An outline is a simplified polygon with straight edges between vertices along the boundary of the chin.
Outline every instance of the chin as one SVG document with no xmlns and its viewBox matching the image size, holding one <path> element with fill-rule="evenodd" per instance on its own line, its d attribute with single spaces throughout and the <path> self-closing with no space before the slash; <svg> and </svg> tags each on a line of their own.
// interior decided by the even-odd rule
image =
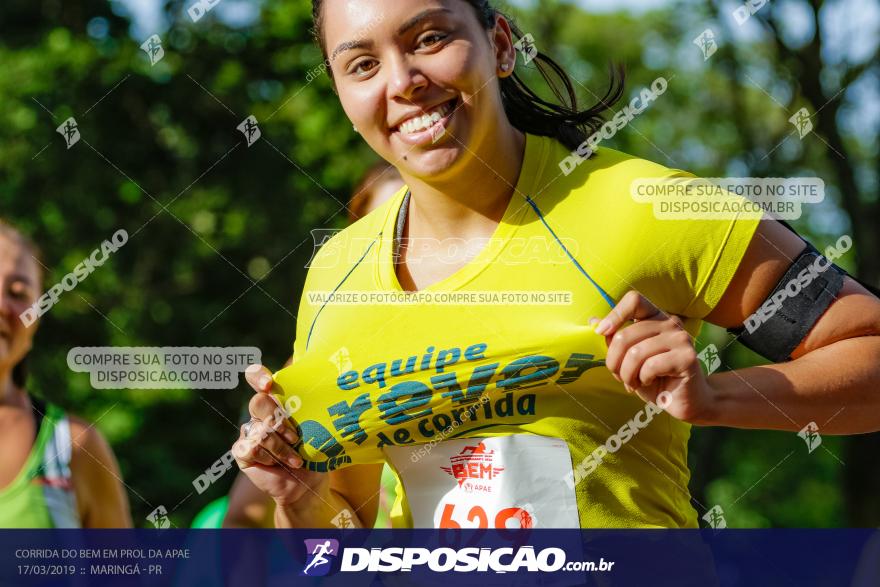
<svg viewBox="0 0 880 587">
<path fill-rule="evenodd" d="M 442 176 L 453 170 L 466 152 L 465 148 L 457 143 L 425 152 L 418 153 L 410 152 L 406 154 L 407 160 L 401 160 L 400 167 L 407 170 L 412 174 L 419 177 L 430 178 Z"/>
</svg>

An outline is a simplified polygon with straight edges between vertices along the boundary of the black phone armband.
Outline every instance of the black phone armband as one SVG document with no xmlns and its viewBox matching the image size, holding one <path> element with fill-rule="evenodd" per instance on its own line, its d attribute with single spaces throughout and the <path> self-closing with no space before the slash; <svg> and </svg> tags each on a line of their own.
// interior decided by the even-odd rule
<svg viewBox="0 0 880 587">
<path fill-rule="evenodd" d="M 846 273 L 821 254 L 814 246 L 807 242 L 807 248 L 801 253 L 756 312 L 749 316 L 742 327 L 727 330 L 749 349 L 776 363 L 790 360 L 791 354 L 837 297 L 842 288 Z"/>
</svg>

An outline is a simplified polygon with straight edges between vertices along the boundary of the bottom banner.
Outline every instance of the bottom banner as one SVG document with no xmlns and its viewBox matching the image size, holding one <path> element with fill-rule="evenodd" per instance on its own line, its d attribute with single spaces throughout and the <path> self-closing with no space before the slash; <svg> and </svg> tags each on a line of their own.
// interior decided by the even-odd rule
<svg viewBox="0 0 880 587">
<path fill-rule="evenodd" d="M 554 586 L 584 585 L 607 586 L 718 586 L 867 587 L 880 585 L 880 532 L 873 530 L 509 530 L 6 530 L 0 531 L 0 585 L 151 586 L 366 585 L 419 586 L 478 585 L 482 587 L 531 585 Z"/>
</svg>

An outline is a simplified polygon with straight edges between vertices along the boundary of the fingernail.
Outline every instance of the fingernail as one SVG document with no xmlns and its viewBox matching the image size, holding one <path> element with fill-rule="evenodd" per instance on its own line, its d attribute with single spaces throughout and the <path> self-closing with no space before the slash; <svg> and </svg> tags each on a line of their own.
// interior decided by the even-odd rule
<svg viewBox="0 0 880 587">
<path fill-rule="evenodd" d="M 270 387 L 272 382 L 272 378 L 269 375 L 265 375 L 260 378 L 258 383 L 261 388 L 265 388 Z"/>
<path fill-rule="evenodd" d="M 605 335 L 610 330 L 612 326 L 610 320 L 604 319 L 599 322 L 595 329 L 596 334 Z"/>
<path fill-rule="evenodd" d="M 300 468 L 302 465 L 302 460 L 296 457 L 289 457 L 288 460 L 288 464 L 293 468 Z"/>
</svg>

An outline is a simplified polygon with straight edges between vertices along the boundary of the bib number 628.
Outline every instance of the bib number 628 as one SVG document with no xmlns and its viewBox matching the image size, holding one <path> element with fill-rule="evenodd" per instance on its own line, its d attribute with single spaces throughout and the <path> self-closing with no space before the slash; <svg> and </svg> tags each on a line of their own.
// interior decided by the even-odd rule
<svg viewBox="0 0 880 587">
<path fill-rule="evenodd" d="M 519 507 L 510 507 L 502 509 L 495 514 L 492 528 L 499 529 L 508 529 L 508 521 L 516 521 L 518 525 L 509 529 L 519 528 L 526 529 L 533 527 L 533 516 L 526 510 Z M 459 512 L 467 522 L 476 523 L 476 526 L 468 526 L 473 528 L 485 529 L 489 528 L 489 516 L 482 506 L 474 505 L 465 515 L 463 507 Z M 446 503 L 443 508 L 440 521 L 439 528 L 462 528 L 461 523 L 454 518 L 456 504 Z"/>
</svg>

